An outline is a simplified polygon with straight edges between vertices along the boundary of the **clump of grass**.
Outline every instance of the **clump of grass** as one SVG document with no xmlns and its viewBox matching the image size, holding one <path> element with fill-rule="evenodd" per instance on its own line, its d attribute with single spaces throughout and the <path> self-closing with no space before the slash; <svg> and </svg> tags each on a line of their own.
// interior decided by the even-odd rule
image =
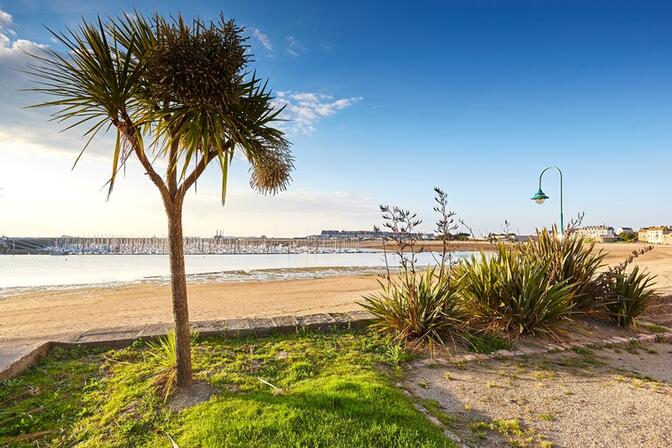
<svg viewBox="0 0 672 448">
<path fill-rule="evenodd" d="M 536 437 L 538 443 L 543 442 L 533 431 L 524 429 L 518 419 L 494 419 L 490 422 L 479 421 L 473 422 L 469 425 L 472 432 L 481 438 L 485 438 L 486 431 L 489 431 L 497 433 L 504 437 L 512 446 L 520 447 L 533 446 Z"/>
<path fill-rule="evenodd" d="M 165 402 L 170 398 L 176 384 L 177 366 L 176 334 L 174 330 L 170 330 L 166 336 L 161 337 L 154 341 L 151 340 L 146 343 L 149 350 L 147 353 L 156 366 L 157 370 L 154 375 L 153 383 L 159 390 Z M 192 346 L 196 342 L 197 334 L 191 333 L 191 342 Z"/>
<path fill-rule="evenodd" d="M 640 270 L 636 265 L 629 273 L 623 272 L 614 272 L 608 277 L 604 297 L 604 303 L 609 316 L 612 320 L 620 326 L 628 326 L 634 323 L 635 319 L 642 314 L 655 298 L 655 292 L 653 288 L 653 284 L 654 277 Z"/>
<path fill-rule="evenodd" d="M 491 424 L 491 427 L 495 430 L 503 434 L 513 435 L 521 437 L 525 434 L 518 419 L 494 419 Z"/>
<path fill-rule="evenodd" d="M 446 336 L 452 338 L 462 332 L 465 320 L 458 298 L 457 288 L 450 275 L 450 269 L 453 263 L 448 243 L 449 233 L 455 229 L 454 212 L 447 209 L 447 195 L 437 187 L 435 200 L 437 204 L 434 210 L 438 213 L 437 230 L 443 237 L 441 257 L 436 268 L 429 268 L 423 273 L 418 272 L 415 248 L 416 242 L 416 229 L 422 222 L 414 212 L 397 207 L 380 205 L 383 221 L 383 227 L 389 231 L 389 236 L 383 236 L 384 257 L 387 270 L 385 275 L 379 280 L 380 291 L 372 295 L 365 296 L 361 305 L 375 316 L 375 321 L 372 327 L 380 332 L 392 335 L 396 340 L 409 342 L 413 346 L 418 346 L 427 342 L 431 350 L 435 343 L 443 344 Z M 388 258 L 388 243 L 398 262 L 401 272 L 397 275 L 391 273 Z"/>
<path fill-rule="evenodd" d="M 385 352 L 386 360 L 390 365 L 397 366 L 412 359 L 413 355 L 408 351 L 404 344 L 397 341 L 394 341 L 386 346 Z"/>
<path fill-rule="evenodd" d="M 494 334 L 487 332 L 472 332 L 466 334 L 464 337 L 471 351 L 481 354 L 487 354 L 495 352 L 499 350 L 508 350 L 512 348 L 512 343 Z"/>
<path fill-rule="evenodd" d="M 540 381 L 545 380 L 553 380 L 556 376 L 555 372 L 554 372 L 550 370 L 536 370 L 531 373 L 532 377 L 535 379 Z"/>
<path fill-rule="evenodd" d="M 491 426 L 487 423 L 483 421 L 476 421 L 478 422 L 473 422 L 469 424 L 469 428 L 474 432 L 484 432 L 491 429 Z"/>
<path fill-rule="evenodd" d="M 375 316 L 376 320 L 371 327 L 382 333 L 390 334 L 396 339 L 402 341 L 426 342 L 431 344 L 437 342 L 443 344 L 446 335 L 452 336 L 460 332 L 463 325 L 463 315 L 458 300 L 458 291 L 453 282 L 446 278 L 439 277 L 435 269 L 430 267 L 423 275 L 403 274 L 399 280 L 389 279 L 378 281 L 381 288 L 379 292 L 365 297 L 361 305 Z"/>
<path fill-rule="evenodd" d="M 443 425 L 450 426 L 454 425 L 455 421 L 454 417 L 446 413 L 444 409 L 438 401 L 429 399 L 420 399 L 419 402 L 429 413 L 440 421 Z"/>
<path fill-rule="evenodd" d="M 536 335 L 543 334 L 554 336 L 561 325 L 570 322 L 575 312 L 573 286 L 565 282 L 551 283 L 548 276 L 549 263 L 543 260 L 531 261 L 519 256 L 515 249 L 500 243 L 495 254 L 489 257 L 483 254 L 478 258 L 474 257 L 456 266 L 453 273 L 459 285 L 463 306 L 477 323 L 485 326 L 488 330 L 514 338 L 524 334 Z"/>
<path fill-rule="evenodd" d="M 657 324 L 654 323 L 638 322 L 638 327 L 656 334 L 665 333 L 669 331 L 667 327 Z"/>
<path fill-rule="evenodd" d="M 522 255 L 530 264 L 538 260 L 545 260 L 548 264 L 547 276 L 550 283 L 563 283 L 571 286 L 574 301 L 578 309 L 586 310 L 593 306 L 600 292 L 599 271 L 604 265 L 604 259 L 607 254 L 602 251 L 595 251 L 594 245 L 570 230 L 561 236 L 556 226 L 553 226 L 550 231 L 537 231 L 536 238 L 518 246 Z"/>
<path fill-rule="evenodd" d="M 177 370 L 176 339 L 176 335 L 174 331 L 170 331 L 166 337 L 162 337 L 157 341 L 148 341 L 147 344 L 150 350 L 148 354 L 158 367 L 158 371 L 154 375 L 153 383 L 161 392 L 164 398 L 164 402 L 168 400 L 173 390 L 176 380 Z"/>
</svg>

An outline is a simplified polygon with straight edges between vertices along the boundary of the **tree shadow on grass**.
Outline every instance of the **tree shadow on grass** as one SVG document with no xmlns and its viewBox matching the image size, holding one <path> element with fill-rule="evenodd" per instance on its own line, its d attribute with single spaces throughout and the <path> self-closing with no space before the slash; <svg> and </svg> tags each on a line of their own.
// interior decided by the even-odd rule
<svg viewBox="0 0 672 448">
<path fill-rule="evenodd" d="M 20 443 L 29 443 L 37 439 L 60 440 L 64 429 L 86 412 L 85 394 L 99 386 L 98 381 L 103 374 L 99 368 L 100 364 L 91 361 L 98 358 L 103 349 L 85 348 L 79 347 L 65 350 L 57 348 L 50 356 L 18 377 L 0 382 L 0 446 L 20 446 Z"/>
</svg>

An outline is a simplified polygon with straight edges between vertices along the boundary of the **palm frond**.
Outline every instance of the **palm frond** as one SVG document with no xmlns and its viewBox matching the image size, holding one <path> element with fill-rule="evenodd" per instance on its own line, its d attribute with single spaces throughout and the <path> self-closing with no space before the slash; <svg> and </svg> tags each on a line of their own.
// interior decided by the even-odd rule
<svg viewBox="0 0 672 448">
<path fill-rule="evenodd" d="M 26 90 L 57 98 L 30 106 L 35 108 L 56 107 L 56 111 L 52 115 L 52 120 L 60 122 L 69 122 L 64 130 L 94 122 L 83 134 L 88 139 L 75 161 L 75 166 L 81 156 L 101 130 L 105 130 L 137 109 L 135 94 L 138 82 L 142 75 L 142 65 L 134 58 L 129 49 L 119 44 L 118 40 L 111 39 L 103 23 L 99 17 L 96 23 L 83 22 L 76 30 L 68 29 L 64 34 L 49 30 L 53 37 L 68 50 L 66 55 L 51 49 L 44 49 L 41 53 L 33 54 L 34 62 L 29 63 L 26 71 L 33 79 L 35 87 Z M 127 146 L 123 141 L 123 136 L 117 132 L 112 159 L 112 173 L 108 182 L 111 193 L 116 175 L 127 158 Z"/>
<path fill-rule="evenodd" d="M 251 185 L 264 194 L 276 192 L 287 188 L 294 165 L 288 142 L 277 125 L 282 108 L 276 107 L 268 85 L 246 68 L 251 58 L 243 28 L 224 18 L 206 24 L 199 19 L 187 23 L 181 15 L 169 21 L 157 14 L 148 18 L 136 11 L 104 22 L 99 18 L 93 23 L 84 22 L 78 27 L 59 33 L 49 30 L 53 36 L 65 49 L 65 53 L 50 49 L 36 55 L 27 70 L 35 82 L 32 91 L 53 97 L 32 107 L 54 107 L 53 120 L 66 123 L 65 130 L 88 125 L 84 133 L 87 140 L 75 164 L 97 134 L 114 126 L 117 132 L 112 158 L 112 173 L 108 182 L 110 193 L 114 187 L 116 174 L 124 165 L 132 150 L 144 152 L 145 146 L 158 157 L 168 159 L 167 176 L 177 175 L 183 182 L 214 159 L 218 160 L 222 178 L 222 201 L 225 197 L 229 167 L 237 150 L 250 162 Z M 149 137 L 149 145 L 143 144 L 143 137 Z M 169 156 L 169 147 L 178 151 Z M 188 170 L 193 162 L 196 169 Z"/>
</svg>

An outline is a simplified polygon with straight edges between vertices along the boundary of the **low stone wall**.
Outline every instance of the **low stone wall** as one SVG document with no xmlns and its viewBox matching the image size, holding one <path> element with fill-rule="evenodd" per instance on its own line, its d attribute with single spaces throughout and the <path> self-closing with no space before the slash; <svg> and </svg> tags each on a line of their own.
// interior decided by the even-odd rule
<svg viewBox="0 0 672 448">
<path fill-rule="evenodd" d="M 409 368 L 435 364 L 451 365 L 467 362 L 496 360 L 524 356 L 541 355 L 569 350 L 584 348 L 590 349 L 592 348 L 597 349 L 603 347 L 626 344 L 633 342 L 655 342 L 672 343 L 672 330 L 666 332 L 651 334 L 640 334 L 629 337 L 612 337 L 605 339 L 598 339 L 590 341 L 576 342 L 566 344 L 520 345 L 511 350 L 498 350 L 492 353 L 484 354 L 469 354 L 455 355 L 447 357 L 435 357 L 422 359 L 409 364 Z"/>
<path fill-rule="evenodd" d="M 354 311 L 345 313 L 329 313 L 298 316 L 282 316 L 267 318 L 247 318 L 191 322 L 191 329 L 204 336 L 219 335 L 231 337 L 256 336 L 275 334 L 290 334 L 300 329 L 323 330 L 337 328 L 364 328 L 372 322 L 372 315 L 365 311 Z M 69 340 L 58 340 L 38 342 L 23 353 L 5 369 L 0 372 L 0 380 L 8 379 L 21 374 L 24 370 L 37 364 L 41 358 L 48 355 L 55 347 L 70 347 L 79 345 L 94 346 L 124 347 L 137 340 L 150 339 L 167 334 L 172 327 L 167 323 L 134 327 L 117 327 L 103 328 L 87 331 Z"/>
<path fill-rule="evenodd" d="M 191 322 L 191 328 L 203 336 L 220 335 L 230 337 L 259 336 L 274 334 L 290 334 L 300 329 L 323 330 L 338 328 L 366 328 L 373 320 L 373 316 L 366 311 L 355 311 L 344 313 L 329 313 L 298 316 L 282 316 L 267 318 L 247 318 Z M 36 343 L 0 373 L 0 380 L 15 377 L 28 368 L 37 364 L 41 358 L 48 355 L 55 347 L 89 346 L 122 347 L 129 345 L 137 340 L 150 339 L 165 335 L 173 327 L 167 323 L 134 327 L 113 327 L 90 330 L 67 340 L 58 340 Z M 583 347 L 595 347 L 621 344 L 635 341 L 648 342 L 659 341 L 672 343 L 672 328 L 657 334 L 641 334 L 630 337 L 613 337 L 606 339 L 564 344 L 520 345 L 511 350 L 499 350 L 490 354 L 468 354 L 456 355 L 445 358 L 428 358 L 411 363 L 408 367 L 437 363 L 452 364 L 473 361 L 481 361 L 531 355 L 537 355 Z"/>
</svg>

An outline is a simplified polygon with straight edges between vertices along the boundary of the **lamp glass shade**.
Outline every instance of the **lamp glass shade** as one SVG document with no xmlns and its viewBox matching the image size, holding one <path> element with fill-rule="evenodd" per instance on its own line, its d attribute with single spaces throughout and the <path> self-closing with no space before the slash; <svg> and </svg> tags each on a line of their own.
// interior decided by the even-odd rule
<svg viewBox="0 0 672 448">
<path fill-rule="evenodd" d="M 548 199 L 548 196 L 540 189 L 539 188 L 538 192 L 533 195 L 531 199 L 535 201 L 538 204 L 543 204 L 546 199 Z"/>
</svg>

